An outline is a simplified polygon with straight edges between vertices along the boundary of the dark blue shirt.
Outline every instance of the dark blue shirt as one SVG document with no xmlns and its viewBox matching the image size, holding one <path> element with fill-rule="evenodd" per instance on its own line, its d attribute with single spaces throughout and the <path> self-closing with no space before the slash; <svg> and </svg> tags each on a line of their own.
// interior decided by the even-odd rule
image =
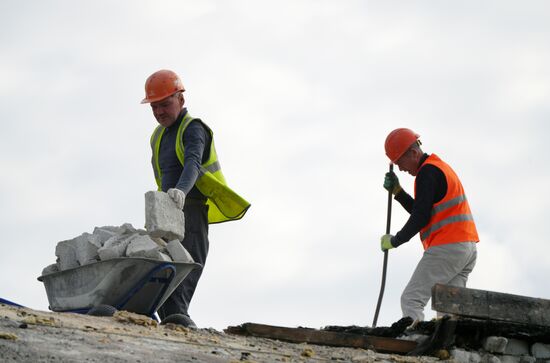
<svg viewBox="0 0 550 363">
<path fill-rule="evenodd" d="M 183 108 L 176 122 L 166 129 L 161 140 L 159 152 L 159 163 L 162 175 L 162 190 L 166 192 L 170 188 L 177 188 L 181 190 L 185 193 L 187 198 L 202 199 L 207 199 L 194 185 L 199 175 L 200 165 L 208 160 L 210 153 L 210 147 L 212 138 L 207 126 L 203 124 L 201 120 L 195 119 L 188 125 L 183 134 L 184 154 L 184 166 L 182 166 L 177 156 L 175 147 L 176 143 L 177 132 L 183 118 L 187 112 L 187 108 Z"/>
</svg>

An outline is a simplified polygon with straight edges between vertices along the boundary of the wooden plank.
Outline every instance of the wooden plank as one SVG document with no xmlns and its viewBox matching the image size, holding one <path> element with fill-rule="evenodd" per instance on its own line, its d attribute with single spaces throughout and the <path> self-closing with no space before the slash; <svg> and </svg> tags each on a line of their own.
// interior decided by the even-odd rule
<svg viewBox="0 0 550 363">
<path fill-rule="evenodd" d="M 296 343 L 308 343 L 320 345 L 361 348 L 374 350 L 383 353 L 396 353 L 405 354 L 413 350 L 417 344 L 416 342 L 396 339 L 345 333 L 325 331 L 308 328 L 292 328 L 250 323 L 246 323 L 236 327 L 230 327 L 224 331 L 231 334 L 248 335 Z"/>
<path fill-rule="evenodd" d="M 533 325 L 546 326 L 550 326 L 550 300 L 483 290 L 472 289 L 436 284 L 432 289 L 432 309 L 442 313 L 448 313 L 466 317 L 496 320 Z"/>
</svg>

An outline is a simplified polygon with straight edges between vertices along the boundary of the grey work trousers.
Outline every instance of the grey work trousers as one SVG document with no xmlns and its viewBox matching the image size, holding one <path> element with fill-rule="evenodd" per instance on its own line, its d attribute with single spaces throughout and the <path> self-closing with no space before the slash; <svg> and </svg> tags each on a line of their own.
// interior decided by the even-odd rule
<svg viewBox="0 0 550 363">
<path fill-rule="evenodd" d="M 477 250 L 475 242 L 461 242 L 435 246 L 430 248 L 425 251 L 415 270 L 401 296 L 401 306 L 403 317 L 410 317 L 421 322 L 424 318 L 423 310 L 427 303 L 431 297 L 431 291 L 433 286 L 438 283 L 461 287 L 465 287 L 469 275 L 475 265 L 477 257 Z"/>
<path fill-rule="evenodd" d="M 209 248 L 208 231 L 208 206 L 201 201 L 191 200 L 187 199 L 184 206 L 185 228 L 185 234 L 184 238 L 181 242 L 190 254 L 196 263 L 200 263 L 203 267 L 193 269 L 157 311 L 161 320 L 172 314 L 180 313 L 189 316 L 188 309 L 204 267 L 208 253 Z"/>
</svg>

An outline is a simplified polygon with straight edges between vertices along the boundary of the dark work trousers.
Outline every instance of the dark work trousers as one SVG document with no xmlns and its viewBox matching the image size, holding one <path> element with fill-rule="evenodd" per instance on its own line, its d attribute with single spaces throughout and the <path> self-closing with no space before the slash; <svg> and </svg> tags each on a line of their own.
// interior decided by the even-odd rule
<svg viewBox="0 0 550 363">
<path fill-rule="evenodd" d="M 195 262 L 201 264 L 203 267 L 192 270 L 158 310 L 158 313 L 161 320 L 172 314 L 184 314 L 188 316 L 188 308 L 203 270 L 205 264 L 209 248 L 208 231 L 208 206 L 204 204 L 204 201 L 187 198 L 184 206 L 185 228 L 185 235 L 182 244 L 191 255 Z"/>
</svg>

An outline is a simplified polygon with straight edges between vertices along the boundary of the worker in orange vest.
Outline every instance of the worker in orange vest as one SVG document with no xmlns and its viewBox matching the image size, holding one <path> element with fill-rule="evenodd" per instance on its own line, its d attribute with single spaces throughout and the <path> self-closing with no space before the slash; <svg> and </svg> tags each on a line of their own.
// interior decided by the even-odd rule
<svg viewBox="0 0 550 363">
<path fill-rule="evenodd" d="M 403 317 L 409 317 L 418 322 L 424 319 L 423 310 L 431 296 L 431 289 L 435 284 L 440 283 L 454 286 L 465 287 L 470 273 L 475 266 L 477 255 L 476 244 L 479 240 L 472 214 L 462 185 L 457 175 L 450 166 L 434 154 L 429 155 L 422 151 L 418 133 L 406 128 L 399 128 L 391 132 L 387 137 L 385 143 L 385 152 L 389 159 L 402 170 L 415 177 L 414 198 L 403 190 L 394 171 L 386 173 L 383 187 L 392 193 L 395 199 L 410 213 L 410 218 L 396 235 L 386 234 L 381 237 L 381 247 L 383 251 L 395 248 L 408 241 L 419 232 L 424 249 L 424 253 L 401 297 L 401 305 Z"/>
</svg>

